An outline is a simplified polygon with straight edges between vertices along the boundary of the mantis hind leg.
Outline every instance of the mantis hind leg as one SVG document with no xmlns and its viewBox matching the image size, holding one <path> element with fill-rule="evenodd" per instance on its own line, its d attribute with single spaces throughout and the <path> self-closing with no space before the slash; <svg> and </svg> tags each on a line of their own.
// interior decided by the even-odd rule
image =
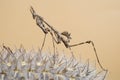
<svg viewBox="0 0 120 80">
<path fill-rule="evenodd" d="M 69 45 L 69 47 L 73 47 L 85 44 L 91 44 L 93 48 L 97 61 L 99 65 L 102 70 L 106 71 L 106 69 L 104 69 L 104 68 L 100 62 L 96 49 L 93 41 L 84 41 L 86 42 L 82 42 L 77 44 Z"/>
</svg>

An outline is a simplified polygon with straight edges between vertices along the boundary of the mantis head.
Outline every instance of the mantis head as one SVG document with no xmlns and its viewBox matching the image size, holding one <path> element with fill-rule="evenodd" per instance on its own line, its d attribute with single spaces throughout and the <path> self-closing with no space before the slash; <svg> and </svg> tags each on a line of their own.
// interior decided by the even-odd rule
<svg viewBox="0 0 120 80">
<path fill-rule="evenodd" d="M 31 5 L 30 10 L 30 11 L 33 17 L 34 20 L 36 16 L 37 15 L 35 11 Z"/>
</svg>

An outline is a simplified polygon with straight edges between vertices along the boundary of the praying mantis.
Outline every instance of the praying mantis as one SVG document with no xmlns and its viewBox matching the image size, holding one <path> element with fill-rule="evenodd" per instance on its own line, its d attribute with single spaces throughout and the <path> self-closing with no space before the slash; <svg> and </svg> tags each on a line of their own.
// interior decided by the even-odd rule
<svg viewBox="0 0 120 80">
<path fill-rule="evenodd" d="M 64 55 L 60 57 L 59 56 L 58 54 L 54 55 L 50 54 L 46 54 L 39 56 L 39 51 L 37 54 L 36 52 L 28 53 L 21 47 L 21 48 L 16 50 L 15 52 L 13 51 L 8 47 L 4 45 L 1 47 L 2 51 L 0 51 L 0 80 L 38 80 L 48 80 L 49 77 L 49 80 L 104 80 L 107 71 L 101 64 L 97 54 L 96 49 L 94 45 L 93 41 L 87 41 L 76 44 L 70 44 L 71 37 L 69 32 L 66 31 L 62 32 L 57 31 L 54 27 L 48 24 L 42 17 L 37 14 L 36 13 L 32 6 L 30 9 L 31 14 L 32 12 L 33 19 L 35 19 L 37 24 L 43 32 L 45 34 L 44 39 L 40 52 L 41 54 L 42 49 L 43 49 L 46 38 L 46 35 L 49 34 L 51 35 L 53 42 L 53 46 L 55 51 L 55 43 L 58 44 L 59 44 L 63 43 L 65 47 L 71 51 L 71 48 L 77 46 L 85 44 L 91 44 L 95 53 L 98 63 L 102 70 L 105 70 L 96 74 L 96 70 L 90 68 L 89 62 L 88 60 L 87 64 L 83 64 L 77 61 L 74 57 L 73 53 L 71 52 L 73 57 L 69 59 L 64 56 L 66 55 Z M 102 73 L 103 72 L 105 73 Z"/>
<path fill-rule="evenodd" d="M 40 16 L 36 13 L 32 6 L 30 7 L 30 11 L 34 20 L 36 20 L 36 23 L 39 28 L 40 26 L 40 28 L 43 32 L 45 34 L 43 43 L 41 48 L 41 52 L 44 45 L 46 38 L 46 36 L 49 32 L 53 40 L 53 44 L 54 50 L 55 52 L 55 46 L 54 41 L 56 44 L 60 44 L 63 43 L 65 47 L 71 50 L 71 48 L 77 46 L 85 44 L 91 44 L 93 48 L 97 61 L 99 65 L 102 70 L 107 71 L 101 64 L 98 56 L 97 53 L 95 46 L 93 41 L 89 40 L 89 41 L 82 42 L 75 44 L 71 44 L 73 45 L 69 44 L 71 39 L 72 39 L 70 35 L 72 35 L 70 33 L 66 31 L 62 32 L 57 31 L 54 27 L 49 24 Z M 73 56 L 74 56 L 72 52 L 71 51 L 72 55 Z"/>
</svg>

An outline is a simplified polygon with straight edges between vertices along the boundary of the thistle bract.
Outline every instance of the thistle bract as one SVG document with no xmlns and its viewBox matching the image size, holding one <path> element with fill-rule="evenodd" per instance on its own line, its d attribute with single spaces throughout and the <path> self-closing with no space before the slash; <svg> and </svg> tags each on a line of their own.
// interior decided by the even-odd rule
<svg viewBox="0 0 120 80">
<path fill-rule="evenodd" d="M 76 59 L 72 57 L 68 59 L 65 55 L 61 54 L 62 55 L 56 54 L 42 53 L 33 51 L 29 52 L 26 52 L 24 48 L 17 49 L 13 52 L 11 51 L 9 47 L 5 47 L 5 45 L 3 49 L 1 49 L 0 56 L 0 80 L 104 80 L 107 71 L 97 71 L 95 67 L 93 67 L 87 62 L 83 64 L 84 63 L 81 63 Z"/>
</svg>

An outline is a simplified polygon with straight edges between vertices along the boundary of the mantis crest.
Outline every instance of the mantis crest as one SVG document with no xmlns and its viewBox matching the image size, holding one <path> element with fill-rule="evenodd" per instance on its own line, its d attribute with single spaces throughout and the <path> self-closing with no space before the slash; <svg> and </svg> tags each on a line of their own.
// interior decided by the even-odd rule
<svg viewBox="0 0 120 80">
<path fill-rule="evenodd" d="M 30 11 L 34 20 L 36 20 L 36 23 L 39 28 L 40 26 L 40 28 L 43 32 L 45 34 L 43 43 L 41 48 L 41 52 L 43 47 L 44 47 L 45 39 L 46 41 L 46 36 L 49 32 L 53 40 L 53 45 L 54 49 L 55 47 L 54 43 L 59 44 L 63 43 L 65 47 L 69 49 L 70 50 L 72 49 L 70 48 L 77 46 L 85 44 L 89 44 L 92 45 L 96 58 L 99 65 L 102 70 L 106 71 L 106 69 L 104 69 L 104 68 L 101 64 L 98 56 L 97 53 L 95 46 L 93 41 L 90 40 L 90 41 L 81 42 L 77 44 L 72 44 L 71 46 L 70 41 L 72 39 L 70 35 L 72 35 L 70 33 L 66 31 L 62 32 L 57 31 L 54 27 L 50 25 L 40 16 L 36 13 L 32 6 L 31 5 Z M 74 56 L 72 52 L 71 51 L 72 55 L 73 56 Z"/>
</svg>

